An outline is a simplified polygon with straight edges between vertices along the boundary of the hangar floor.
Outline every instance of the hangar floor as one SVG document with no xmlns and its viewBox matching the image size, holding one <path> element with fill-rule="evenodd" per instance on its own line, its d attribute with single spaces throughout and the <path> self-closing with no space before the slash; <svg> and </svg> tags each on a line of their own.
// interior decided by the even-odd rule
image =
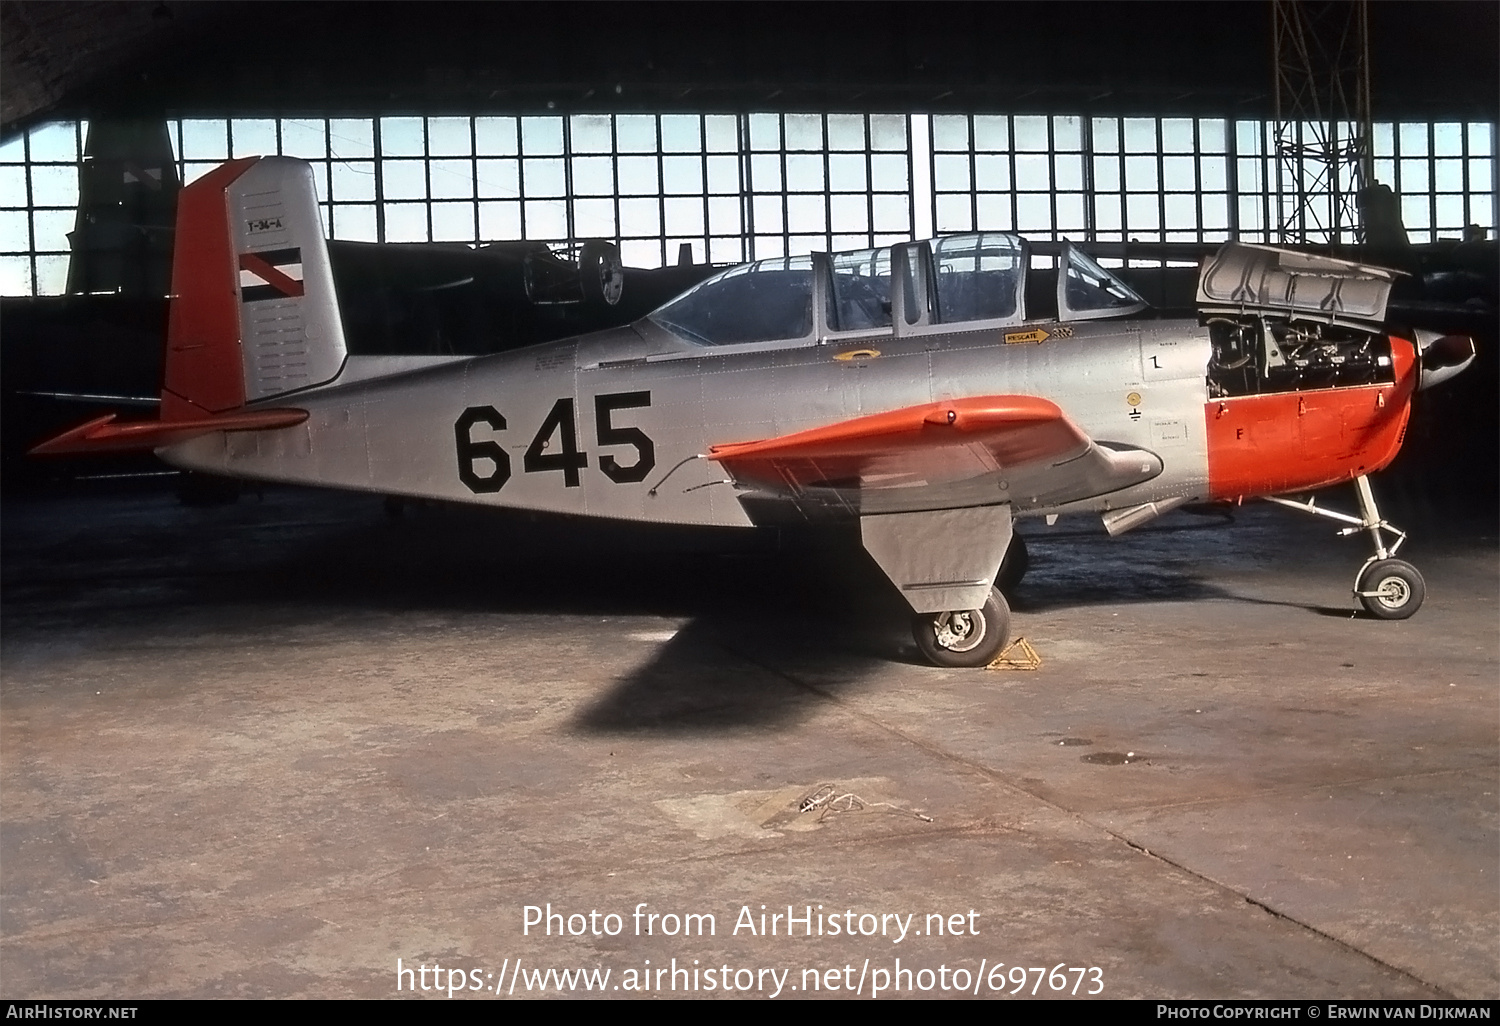
<svg viewBox="0 0 1500 1026">
<path fill-rule="evenodd" d="M 1497 721 L 1497 549 L 1493 516 L 1464 523 L 1390 508 L 1430 589 L 1424 610 L 1401 624 L 1353 616 L 1349 586 L 1366 544 L 1334 537 L 1333 525 L 1262 504 L 1219 515 L 1176 514 L 1119 540 L 1082 521 L 1024 525 L 1034 555 L 1013 623 L 1045 659 L 1038 672 L 946 671 L 918 665 L 898 601 L 864 557 L 823 537 L 768 541 L 569 524 L 427 506 L 388 520 L 376 498 L 275 489 L 222 508 L 183 508 L 166 491 L 73 492 L 7 501 L 4 512 L 0 979 L 11 998 L 443 995 L 450 985 L 537 996 L 535 970 L 609 969 L 607 986 L 721 995 L 723 983 L 787 994 L 891 992 L 1018 989 L 1011 968 L 1061 967 L 1064 991 L 1119 997 L 1494 997 L 1500 994 L 1500 725 Z M 681 933 L 687 913 L 713 914 L 713 936 Z M 1057 995 L 1032 969 L 1019 989 Z"/>
</svg>

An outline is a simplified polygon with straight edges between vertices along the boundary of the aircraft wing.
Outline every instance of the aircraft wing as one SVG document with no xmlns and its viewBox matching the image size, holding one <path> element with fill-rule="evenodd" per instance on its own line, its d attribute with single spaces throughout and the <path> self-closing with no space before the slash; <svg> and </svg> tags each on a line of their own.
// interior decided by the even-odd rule
<svg viewBox="0 0 1500 1026">
<path fill-rule="evenodd" d="M 787 499 L 810 513 L 835 507 L 860 515 L 1002 504 L 1051 505 L 1104 494 L 1148 480 L 1162 472 L 1162 460 L 1145 449 L 1110 447 L 1095 442 L 1052 401 L 1032 396 L 1009 395 L 960 398 L 908 407 L 768 439 L 712 446 L 707 457 L 720 463 L 741 489 L 766 498 Z"/>
</svg>

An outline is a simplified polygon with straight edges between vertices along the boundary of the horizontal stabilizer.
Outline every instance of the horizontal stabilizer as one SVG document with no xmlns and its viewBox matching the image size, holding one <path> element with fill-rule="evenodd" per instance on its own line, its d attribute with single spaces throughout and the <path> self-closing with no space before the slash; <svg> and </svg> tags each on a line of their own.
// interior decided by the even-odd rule
<svg viewBox="0 0 1500 1026">
<path fill-rule="evenodd" d="M 162 400 L 157 396 L 129 396 L 108 394 L 29 390 L 22 390 L 15 394 L 52 399 L 65 402 L 75 402 L 95 405 L 102 404 L 144 406 L 159 406 Z"/>
<path fill-rule="evenodd" d="M 195 437 L 220 431 L 244 431 L 278 429 L 298 425 L 308 418 L 308 412 L 300 409 L 276 409 L 231 411 L 206 417 L 164 421 L 117 421 L 114 414 L 105 415 L 71 429 L 32 448 L 31 455 L 50 455 L 148 450 L 183 442 Z"/>
</svg>

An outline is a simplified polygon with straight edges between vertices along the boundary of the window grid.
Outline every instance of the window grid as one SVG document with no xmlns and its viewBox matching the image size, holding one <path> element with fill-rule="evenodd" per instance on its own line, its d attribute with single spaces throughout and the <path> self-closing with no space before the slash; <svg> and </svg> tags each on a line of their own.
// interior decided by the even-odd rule
<svg viewBox="0 0 1500 1026">
<path fill-rule="evenodd" d="M 1011 114 L 907 115 L 755 113 L 537 116 L 191 119 L 169 123 L 182 181 L 188 183 L 230 158 L 271 151 L 308 160 L 314 169 L 326 231 L 338 239 L 467 243 L 522 239 L 567 246 L 587 237 L 611 239 L 633 267 L 674 263 L 682 242 L 692 246 L 694 260 L 718 263 L 878 246 L 911 237 L 919 208 L 928 208 L 936 234 L 989 229 L 1087 241 L 1274 241 L 1287 197 L 1277 191 L 1282 176 L 1309 168 L 1278 167 L 1272 122 L 1213 118 L 1125 118 Z M 1375 180 L 1391 186 L 1414 244 L 1459 237 L 1469 225 L 1496 227 L 1497 131 L 1488 122 L 1380 122 L 1372 127 Z M 79 169 L 87 125 L 83 122 L 48 125 L 23 133 L 0 148 L 0 295 L 58 294 L 66 287 L 69 233 L 76 219 Z M 920 195 L 915 161 L 926 158 L 929 186 Z M 921 156 L 913 128 L 922 132 L 927 152 Z"/>
<path fill-rule="evenodd" d="M 67 235 L 76 228 L 79 175 L 88 122 L 65 122 L 44 126 L 18 136 L 0 148 L 0 296 L 62 294 L 67 284 L 69 245 Z"/>
<path fill-rule="evenodd" d="M 1487 228 L 1495 224 L 1495 171 L 1497 156 L 1495 125 L 1485 123 L 1384 123 L 1376 126 L 1372 146 L 1376 179 L 1392 185 L 1412 242 L 1429 242 L 1459 232 L 1472 223 Z"/>
</svg>

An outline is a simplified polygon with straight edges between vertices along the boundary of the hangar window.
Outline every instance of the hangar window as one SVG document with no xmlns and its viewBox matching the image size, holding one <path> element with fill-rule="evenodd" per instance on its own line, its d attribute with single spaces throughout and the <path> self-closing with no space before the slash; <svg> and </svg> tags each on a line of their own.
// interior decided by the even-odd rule
<svg viewBox="0 0 1500 1026">
<path fill-rule="evenodd" d="M 797 255 L 886 245 L 910 239 L 917 230 L 913 218 L 914 160 L 910 117 L 896 114 L 781 114 L 768 112 L 743 115 L 745 226 L 750 256 Z"/>
<path fill-rule="evenodd" d="M 1236 118 L 1092 117 L 1064 114 L 754 113 L 407 115 L 380 117 L 191 118 L 166 122 L 181 182 L 190 182 L 229 157 L 277 153 L 310 161 L 328 233 L 339 240 L 466 243 L 528 239 L 566 247 L 594 237 L 613 241 L 631 267 L 676 263 L 686 251 L 695 263 L 729 264 L 772 257 L 871 249 L 937 234 L 1010 232 L 1079 243 L 1278 241 L 1291 169 L 1278 154 L 1274 123 Z M 0 144 L 0 294 L 58 294 L 69 288 L 70 233 L 76 228 L 81 186 L 89 181 L 85 123 L 67 122 L 30 128 Z M 1489 122 L 1375 122 L 1371 139 L 1375 179 L 1392 187 L 1413 243 L 1462 238 L 1473 224 L 1490 233 L 1496 225 L 1497 126 Z M 1330 211 L 1313 204 L 1307 226 L 1329 222 Z"/>
<path fill-rule="evenodd" d="M 934 114 L 926 127 L 931 149 L 932 223 L 936 234 L 979 231 L 1015 231 L 1050 237 L 1057 233 L 1086 238 L 1090 223 L 1086 208 L 1085 155 L 1087 151 L 1086 121 L 1078 116 Z"/>
<path fill-rule="evenodd" d="M 16 136 L 0 147 L 0 295 L 13 296 L 62 294 L 67 287 L 69 252 L 68 234 L 74 230 L 79 196 L 80 155 L 87 122 L 67 122 L 43 126 Z"/>
</svg>

